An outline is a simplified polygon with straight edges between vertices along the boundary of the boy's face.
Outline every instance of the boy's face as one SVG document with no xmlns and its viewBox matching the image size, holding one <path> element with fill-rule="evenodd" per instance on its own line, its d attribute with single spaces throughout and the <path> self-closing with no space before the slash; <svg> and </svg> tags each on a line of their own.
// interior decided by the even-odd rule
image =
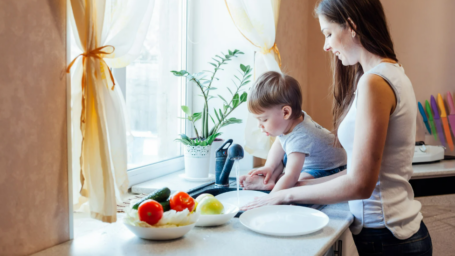
<svg viewBox="0 0 455 256">
<path fill-rule="evenodd" d="M 289 107 L 280 107 L 279 106 L 265 109 L 263 113 L 257 114 L 252 113 L 258 121 L 259 128 L 268 136 L 278 136 L 284 133 L 288 127 L 290 119 Z"/>
</svg>

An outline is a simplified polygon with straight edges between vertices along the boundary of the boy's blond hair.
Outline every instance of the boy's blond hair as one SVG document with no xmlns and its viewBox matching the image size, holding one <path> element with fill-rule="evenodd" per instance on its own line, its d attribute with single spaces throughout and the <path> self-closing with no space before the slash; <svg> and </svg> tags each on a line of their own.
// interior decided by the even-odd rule
<svg viewBox="0 0 455 256">
<path fill-rule="evenodd" d="M 269 71 L 260 76 L 255 83 L 248 98 L 248 108 L 250 112 L 257 114 L 263 113 L 265 109 L 268 109 L 277 106 L 290 106 L 292 110 L 291 119 L 297 119 L 302 115 L 302 111 L 301 107 L 302 103 L 302 98 L 300 86 L 297 80 L 290 76 L 273 71 Z"/>
</svg>

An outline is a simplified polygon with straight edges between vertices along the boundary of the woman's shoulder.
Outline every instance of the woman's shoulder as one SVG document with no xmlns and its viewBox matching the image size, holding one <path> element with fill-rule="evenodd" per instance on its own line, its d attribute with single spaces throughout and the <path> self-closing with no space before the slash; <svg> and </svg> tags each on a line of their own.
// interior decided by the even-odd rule
<svg viewBox="0 0 455 256">
<path fill-rule="evenodd" d="M 359 81 L 357 89 L 357 96 L 359 99 L 359 101 L 367 102 L 379 104 L 385 104 L 390 105 L 392 109 L 395 109 L 397 101 L 394 89 L 391 84 L 387 81 L 381 76 L 371 73 L 365 73 Z"/>
</svg>

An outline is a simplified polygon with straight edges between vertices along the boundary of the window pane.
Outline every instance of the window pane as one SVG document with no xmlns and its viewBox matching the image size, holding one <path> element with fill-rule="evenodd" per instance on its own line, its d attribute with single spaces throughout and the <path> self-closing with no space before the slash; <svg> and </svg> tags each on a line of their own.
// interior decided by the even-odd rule
<svg viewBox="0 0 455 256">
<path fill-rule="evenodd" d="M 130 127 L 134 140 L 128 147 L 128 169 L 137 167 L 173 158 L 182 155 L 180 143 L 173 141 L 179 134 L 184 132 L 184 120 L 178 118 L 181 112 L 179 107 L 184 103 L 185 95 L 184 79 L 173 76 L 170 71 L 185 69 L 185 47 L 181 47 L 186 43 L 184 34 L 186 26 L 183 20 L 185 18 L 183 0 L 161 0 L 156 2 L 149 30 L 140 56 L 126 68 L 126 102 Z"/>
</svg>

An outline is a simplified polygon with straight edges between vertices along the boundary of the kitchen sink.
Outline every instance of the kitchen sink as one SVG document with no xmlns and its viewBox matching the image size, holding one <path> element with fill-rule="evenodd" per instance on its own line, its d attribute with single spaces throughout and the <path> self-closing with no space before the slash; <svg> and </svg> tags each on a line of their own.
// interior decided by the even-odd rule
<svg viewBox="0 0 455 256">
<path fill-rule="evenodd" d="M 229 187 L 216 187 L 214 182 L 207 183 L 195 188 L 188 191 L 187 192 L 191 197 L 195 198 L 200 195 L 204 193 L 208 193 L 213 195 L 214 196 L 224 193 L 237 190 L 236 183 L 236 178 L 229 178 Z M 314 209 L 321 210 L 325 205 L 302 204 L 292 204 L 295 205 L 305 207 L 309 207 Z M 271 191 L 265 190 L 255 190 L 258 191 L 263 192 L 268 194 Z M 239 211 L 235 217 L 239 217 L 243 212 L 244 211 Z M 241 188 L 240 186 L 240 190 L 244 190 Z"/>
</svg>

